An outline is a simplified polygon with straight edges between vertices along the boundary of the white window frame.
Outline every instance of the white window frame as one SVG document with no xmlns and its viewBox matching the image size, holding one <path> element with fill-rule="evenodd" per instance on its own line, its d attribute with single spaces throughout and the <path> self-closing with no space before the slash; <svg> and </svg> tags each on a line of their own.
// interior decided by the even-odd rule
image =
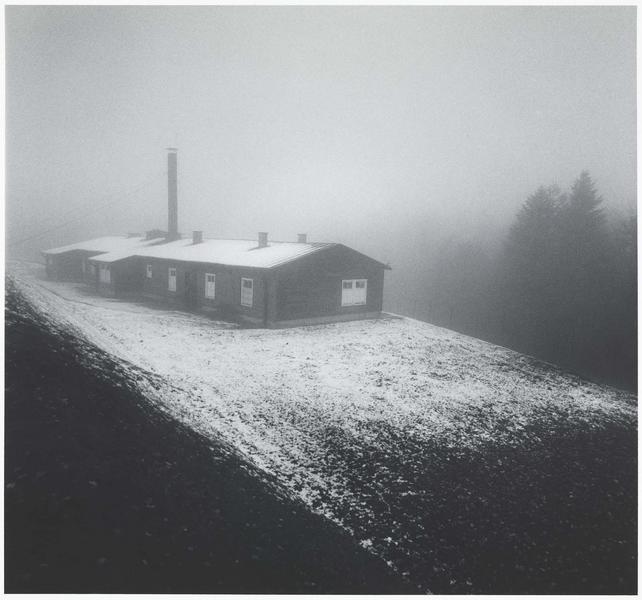
<svg viewBox="0 0 642 600">
<path fill-rule="evenodd" d="M 245 278 L 241 277 L 241 295 L 240 302 L 242 306 L 251 307 L 253 306 L 253 278 Z M 244 282 L 248 281 L 252 284 L 248 287 L 244 286 Z M 244 290 L 249 290 L 249 292 L 244 292 Z"/>
<path fill-rule="evenodd" d="M 146 278 L 151 279 L 153 276 L 153 269 L 152 264 L 147 264 L 146 267 Z"/>
<path fill-rule="evenodd" d="M 347 279 L 342 281 L 341 286 L 341 307 L 367 305 L 367 279 Z M 358 288 L 356 283 L 363 283 L 363 286 Z M 350 284 L 349 288 L 345 287 L 346 282 Z M 363 290 L 362 293 L 357 294 L 357 290 Z"/>
<path fill-rule="evenodd" d="M 168 290 L 176 293 L 177 268 L 176 267 L 168 267 Z"/>
<path fill-rule="evenodd" d="M 209 299 L 214 299 L 216 292 L 216 275 L 213 273 L 205 273 L 205 297 Z"/>
</svg>

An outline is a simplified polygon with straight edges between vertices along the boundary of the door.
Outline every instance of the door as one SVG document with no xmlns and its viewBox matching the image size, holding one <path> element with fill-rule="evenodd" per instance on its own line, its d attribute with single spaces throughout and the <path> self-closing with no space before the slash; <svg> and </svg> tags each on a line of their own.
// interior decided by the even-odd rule
<svg viewBox="0 0 642 600">
<path fill-rule="evenodd" d="M 168 270 L 168 290 L 174 292 L 176 291 L 176 272 L 177 272 L 176 268 L 172 267 L 171 266 Z"/>
<path fill-rule="evenodd" d="M 249 278 L 241 278 L 241 306 L 252 307 L 253 305 L 253 279 Z"/>
<path fill-rule="evenodd" d="M 197 283 L 196 272 L 192 271 L 185 271 L 185 301 L 186 307 L 191 308 L 195 308 L 197 304 Z"/>
</svg>

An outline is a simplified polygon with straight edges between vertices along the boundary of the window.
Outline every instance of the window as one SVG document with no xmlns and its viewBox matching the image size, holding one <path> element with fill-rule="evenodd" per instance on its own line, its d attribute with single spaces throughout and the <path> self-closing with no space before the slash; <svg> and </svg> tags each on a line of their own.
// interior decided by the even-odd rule
<svg viewBox="0 0 642 600">
<path fill-rule="evenodd" d="M 241 305 L 251 307 L 253 304 L 253 279 L 245 278 L 241 278 Z"/>
<path fill-rule="evenodd" d="M 362 305 L 366 304 L 367 292 L 367 279 L 354 279 L 352 280 L 342 280 L 342 289 L 341 306 L 347 306 Z"/>
<path fill-rule="evenodd" d="M 152 278 L 153 270 L 152 271 L 152 266 L 151 264 L 147 264 L 146 269 L 146 277 L 150 279 Z"/>
<path fill-rule="evenodd" d="M 176 291 L 176 268 L 169 268 L 168 271 L 168 290 L 171 291 Z"/>
<path fill-rule="evenodd" d="M 99 281 L 103 283 L 111 283 L 111 279 L 110 268 L 111 267 L 102 265 L 99 268 Z"/>
<path fill-rule="evenodd" d="M 215 274 L 206 273 L 205 278 L 205 297 L 211 299 L 215 298 Z"/>
</svg>

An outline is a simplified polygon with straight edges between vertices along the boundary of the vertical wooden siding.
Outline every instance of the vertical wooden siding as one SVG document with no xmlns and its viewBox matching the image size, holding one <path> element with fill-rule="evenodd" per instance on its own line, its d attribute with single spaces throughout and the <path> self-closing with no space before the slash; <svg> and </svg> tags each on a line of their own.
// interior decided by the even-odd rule
<svg viewBox="0 0 642 600">
<path fill-rule="evenodd" d="M 195 278 L 196 291 L 195 308 L 227 308 L 254 319 L 263 319 L 265 296 L 264 270 L 235 267 L 211 264 L 183 262 L 164 259 L 150 259 L 140 258 L 139 270 L 142 275 L 142 292 L 144 296 L 167 300 L 173 304 L 183 305 L 187 302 L 186 289 L 186 273 L 192 273 Z M 253 307 L 241 306 L 241 281 L 242 277 L 254 279 Z M 205 298 L 205 277 L 209 272 L 216 276 L 215 299 Z M 176 268 L 176 291 L 169 291 L 168 286 L 170 267 Z M 152 264 L 152 279 L 146 277 L 146 264 Z"/>
<path fill-rule="evenodd" d="M 378 312 L 382 310 L 384 270 L 378 263 L 343 246 L 339 246 L 310 256 L 280 268 L 278 272 L 276 320 L 281 321 L 296 319 L 355 314 L 367 312 Z M 342 283 L 343 279 L 368 279 L 366 305 L 348 306 L 341 306 Z"/>
</svg>

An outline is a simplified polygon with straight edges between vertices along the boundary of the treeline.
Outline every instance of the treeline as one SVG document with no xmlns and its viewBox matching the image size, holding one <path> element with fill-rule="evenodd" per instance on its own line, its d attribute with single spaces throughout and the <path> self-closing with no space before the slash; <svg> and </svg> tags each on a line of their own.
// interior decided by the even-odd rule
<svg viewBox="0 0 642 600">
<path fill-rule="evenodd" d="M 539 188 L 522 206 L 500 250 L 492 255 L 474 243 L 448 242 L 437 256 L 428 293 L 428 318 L 432 322 L 530 354 L 593 379 L 632 389 L 636 387 L 637 348 L 636 239 L 636 216 L 610 221 L 603 208 L 603 203 L 589 174 L 583 171 L 567 194 L 555 186 Z"/>
</svg>

